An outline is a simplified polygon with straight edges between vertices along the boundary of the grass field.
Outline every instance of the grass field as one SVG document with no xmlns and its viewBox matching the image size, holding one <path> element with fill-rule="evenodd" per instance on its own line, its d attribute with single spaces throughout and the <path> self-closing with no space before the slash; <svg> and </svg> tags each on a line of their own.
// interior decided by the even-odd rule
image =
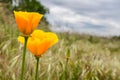
<svg viewBox="0 0 120 80">
<path fill-rule="evenodd" d="M 93 36 L 83 34 L 71 33 L 65 32 L 67 33 L 55 33 L 57 34 L 59 38 L 59 42 L 51 48 L 40 58 L 39 69 L 39 80 L 120 80 L 120 37 L 109 37 L 109 38 Z M 18 29 L 13 16 L 11 13 L 1 13 L 0 16 L 0 80 L 18 80 L 20 79 L 21 67 L 22 55 L 23 45 L 22 45 L 17 41 L 17 37 L 21 34 Z M 35 66 L 36 62 L 34 56 L 27 50 L 26 60 L 25 71 L 25 80 L 34 80 L 35 70 Z M 39 26 L 39 30 L 40 29 L 47 31 L 50 31 L 49 27 L 50 26 L 42 22 Z"/>
</svg>

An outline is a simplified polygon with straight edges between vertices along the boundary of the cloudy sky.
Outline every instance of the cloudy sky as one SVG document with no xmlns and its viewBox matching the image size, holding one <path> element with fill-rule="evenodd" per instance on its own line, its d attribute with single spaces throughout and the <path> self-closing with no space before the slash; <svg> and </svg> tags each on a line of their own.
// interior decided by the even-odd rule
<svg viewBox="0 0 120 80">
<path fill-rule="evenodd" d="M 44 5 L 49 8 L 50 12 L 50 13 L 45 15 L 53 27 L 51 28 L 55 31 L 67 31 L 83 33 L 87 33 L 91 34 L 107 36 L 112 35 L 120 35 L 120 0 L 87 0 L 41 0 L 43 5 Z"/>
</svg>

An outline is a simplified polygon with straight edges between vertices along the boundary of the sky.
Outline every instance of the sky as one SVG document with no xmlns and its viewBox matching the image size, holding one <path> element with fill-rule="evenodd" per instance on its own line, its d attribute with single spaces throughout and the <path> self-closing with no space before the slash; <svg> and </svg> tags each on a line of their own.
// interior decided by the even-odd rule
<svg viewBox="0 0 120 80">
<path fill-rule="evenodd" d="M 120 0 L 86 0 L 40 0 L 44 6 L 45 6 L 49 9 L 50 13 L 45 15 L 47 18 L 48 22 L 52 25 L 51 29 L 57 32 L 60 31 L 68 31 L 73 32 L 84 33 L 96 35 L 103 36 L 109 36 L 120 35 L 120 4 Z"/>
</svg>

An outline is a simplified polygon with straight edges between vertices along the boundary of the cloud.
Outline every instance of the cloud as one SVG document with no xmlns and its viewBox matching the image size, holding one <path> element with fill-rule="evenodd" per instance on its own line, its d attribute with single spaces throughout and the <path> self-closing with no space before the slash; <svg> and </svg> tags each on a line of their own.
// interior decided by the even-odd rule
<svg viewBox="0 0 120 80">
<path fill-rule="evenodd" d="M 58 0 L 48 0 L 50 1 L 43 0 L 43 2 L 42 3 L 50 9 L 50 14 L 47 14 L 46 16 L 48 20 L 51 24 L 53 26 L 52 29 L 55 29 L 57 31 L 72 31 L 88 33 L 102 35 L 120 35 L 120 31 L 119 33 L 120 27 L 120 15 L 119 17 L 120 11 L 119 9 L 120 5 L 119 6 L 120 2 L 119 0 L 97 0 L 93 1 L 87 0 L 80 1 L 82 0 Z"/>
</svg>

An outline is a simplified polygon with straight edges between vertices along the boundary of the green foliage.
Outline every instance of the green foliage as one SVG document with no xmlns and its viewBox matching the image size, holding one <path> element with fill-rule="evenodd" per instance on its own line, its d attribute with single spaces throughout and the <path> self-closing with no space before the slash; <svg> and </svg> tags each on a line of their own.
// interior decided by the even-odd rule
<svg viewBox="0 0 120 80">
<path fill-rule="evenodd" d="M 42 14 L 44 14 L 48 11 L 47 8 L 46 8 L 39 2 L 35 0 L 22 0 L 24 1 L 20 2 L 19 6 L 16 6 L 12 9 L 17 10 L 19 10 L 32 12 L 35 11 L 33 12 L 38 12 Z"/>
<path fill-rule="evenodd" d="M 7 3 L 12 2 L 12 0 L 1 0 L 1 2 Z"/>
<path fill-rule="evenodd" d="M 36 12 L 38 12 L 42 14 L 48 13 L 48 9 L 39 2 L 40 1 L 34 0 L 20 0 L 20 2 L 18 6 L 12 6 L 12 0 L 3 0 L 0 2 L 5 3 L 6 6 L 5 7 L 9 9 L 9 10 L 13 12 L 13 10 L 21 11 L 19 10 L 23 11 Z"/>
</svg>

